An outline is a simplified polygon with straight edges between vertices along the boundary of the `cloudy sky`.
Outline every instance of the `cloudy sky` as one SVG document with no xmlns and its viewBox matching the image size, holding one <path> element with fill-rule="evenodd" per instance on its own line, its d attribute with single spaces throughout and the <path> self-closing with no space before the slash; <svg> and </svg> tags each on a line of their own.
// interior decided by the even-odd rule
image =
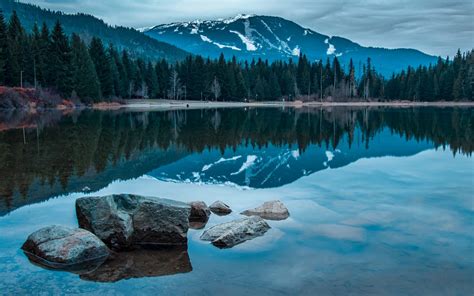
<svg viewBox="0 0 474 296">
<path fill-rule="evenodd" d="M 254 0 L 99 0 L 22 0 L 31 3 L 45 7 L 70 13 L 81 12 L 92 14 L 103 19 L 110 24 L 128 26 L 137 28 L 172 22 L 199 19 L 213 19 L 233 16 L 240 13 L 279 16 L 289 19 L 323 34 L 342 36 L 366 46 L 378 46 L 391 48 L 402 47 L 415 48 L 434 55 L 452 56 L 458 48 L 465 50 L 474 48 L 474 0 Z"/>
</svg>

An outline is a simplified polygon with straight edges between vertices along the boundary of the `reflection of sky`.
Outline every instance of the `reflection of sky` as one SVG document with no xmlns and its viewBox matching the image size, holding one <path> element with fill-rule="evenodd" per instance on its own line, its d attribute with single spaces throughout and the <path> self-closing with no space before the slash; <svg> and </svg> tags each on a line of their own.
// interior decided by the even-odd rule
<svg viewBox="0 0 474 296">
<path fill-rule="evenodd" d="M 474 263 L 473 188 L 474 182 L 472 158 L 460 155 L 453 158 L 451 152 L 430 150 L 408 157 L 384 157 L 359 160 L 345 167 L 321 171 L 279 188 L 242 190 L 235 186 L 169 183 L 145 176 L 134 180 L 115 182 L 95 194 L 132 193 L 164 197 L 185 201 L 202 200 L 210 203 L 219 198 L 233 207 L 234 214 L 224 217 L 212 216 L 208 226 L 238 217 L 238 213 L 267 200 L 280 199 L 288 206 L 291 216 L 286 221 L 269 221 L 272 228 L 266 235 L 229 250 L 220 250 L 198 240 L 201 231 L 190 231 L 189 255 L 193 266 L 193 272 L 165 277 L 136 279 L 110 284 L 99 284 L 82 281 L 76 275 L 46 271 L 29 264 L 18 248 L 29 233 L 45 225 L 56 224 L 76 225 L 74 214 L 74 199 L 83 194 L 74 194 L 21 208 L 0 219 L 0 287 L 3 291 L 20 293 L 30 289 L 77 293 L 100 293 L 106 291 L 124 295 L 131 292 L 174 294 L 187 293 L 206 294 L 225 293 L 231 295 L 245 293 L 275 295 L 292 293 L 314 295 L 315 291 L 324 294 L 392 294 L 396 293 L 441 294 L 456 292 L 466 296 L 473 289 Z"/>
</svg>

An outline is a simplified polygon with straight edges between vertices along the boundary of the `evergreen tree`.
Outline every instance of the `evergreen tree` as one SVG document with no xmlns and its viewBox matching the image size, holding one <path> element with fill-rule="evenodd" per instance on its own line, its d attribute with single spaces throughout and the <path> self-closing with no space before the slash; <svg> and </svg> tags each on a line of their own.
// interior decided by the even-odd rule
<svg viewBox="0 0 474 296">
<path fill-rule="evenodd" d="M 41 30 L 40 37 L 38 41 L 36 41 L 37 51 L 37 56 L 36 65 L 37 79 L 39 84 L 44 86 L 49 85 L 51 81 L 52 73 L 50 73 L 49 62 L 49 49 L 51 41 L 50 37 L 50 33 L 46 23 L 43 23 Z"/>
<path fill-rule="evenodd" d="M 70 95 L 72 90 L 71 59 L 71 52 L 68 38 L 64 33 L 61 25 L 58 21 L 54 27 L 51 36 L 51 40 L 49 48 L 48 66 L 48 70 L 51 86 L 63 95 L 68 96 Z"/>
<path fill-rule="evenodd" d="M 6 85 L 13 86 L 20 86 L 21 82 L 22 71 L 23 71 L 22 65 L 23 51 L 23 43 L 27 41 L 25 41 L 25 33 L 20 21 L 18 17 L 16 12 L 14 11 L 10 19 L 8 26 L 7 33 L 8 47 L 7 56 L 7 60 L 5 68 L 5 81 Z"/>
<path fill-rule="evenodd" d="M 123 75 L 123 67 L 122 67 L 118 53 L 112 44 L 109 44 L 108 53 L 108 54 L 110 58 L 110 64 L 112 76 L 113 86 L 113 92 L 116 96 L 120 96 L 119 97 L 123 95 L 121 88 L 121 78 Z"/>
<path fill-rule="evenodd" d="M 102 41 L 98 38 L 94 37 L 90 43 L 89 52 L 93 62 L 99 79 L 101 91 L 104 98 L 109 98 L 115 95 L 114 90 L 113 79 L 110 56 L 107 53 L 103 45 Z"/>
<path fill-rule="evenodd" d="M 74 34 L 72 36 L 72 69 L 73 89 L 77 94 L 81 98 L 88 102 L 95 102 L 99 101 L 101 93 L 100 88 L 99 80 L 97 76 L 94 64 L 89 54 L 88 49 L 84 42 L 80 39 L 78 35 Z"/>
<path fill-rule="evenodd" d="M 304 55 L 300 55 L 298 63 L 297 74 L 297 85 L 302 94 L 307 95 L 309 95 L 310 91 L 310 81 L 311 83 L 310 74 L 310 70 L 309 63 L 306 56 Z"/>
<path fill-rule="evenodd" d="M 146 79 L 145 79 L 148 90 L 148 96 L 151 98 L 157 98 L 159 94 L 159 86 L 157 76 L 154 68 L 151 62 L 150 61 L 147 65 L 146 75 Z"/>
<path fill-rule="evenodd" d="M 8 44 L 7 29 L 3 13 L 0 9 L 0 85 L 5 85 L 6 67 L 8 56 Z"/>
</svg>

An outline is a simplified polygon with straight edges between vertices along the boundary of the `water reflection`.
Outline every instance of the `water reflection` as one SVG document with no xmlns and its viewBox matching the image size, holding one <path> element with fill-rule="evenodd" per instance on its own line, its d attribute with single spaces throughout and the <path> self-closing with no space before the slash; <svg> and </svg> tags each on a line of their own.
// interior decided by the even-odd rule
<svg viewBox="0 0 474 296">
<path fill-rule="evenodd" d="M 122 280 L 134 278 L 153 277 L 172 275 L 180 273 L 187 273 L 192 271 L 192 267 L 186 246 L 182 247 L 172 247 L 156 249 L 138 249 L 121 252 L 115 252 L 108 258 L 102 258 L 99 260 L 90 261 L 79 265 L 72 265 L 71 267 L 55 266 L 49 262 L 45 264 L 44 260 L 32 254 L 25 252 L 25 254 L 31 263 L 41 268 L 58 271 L 64 271 L 79 275 L 82 280 L 98 282 L 116 282 Z"/>
<path fill-rule="evenodd" d="M 191 272 L 192 267 L 186 247 L 167 248 L 155 250 L 149 249 L 142 249 L 124 252 L 116 253 L 103 264 L 91 272 L 83 274 L 79 277 L 84 280 L 99 282 L 115 282 L 126 279 L 135 278 L 163 276 Z"/>
<path fill-rule="evenodd" d="M 361 158 L 384 156 L 409 156 L 428 149 L 449 146 L 453 154 L 461 153 L 471 155 L 474 143 L 473 136 L 474 117 L 472 108 L 378 108 L 284 109 L 259 109 L 186 110 L 165 112 L 87 111 L 65 114 L 58 112 L 39 114 L 10 113 L 0 115 L 0 215 L 4 215 L 16 208 L 70 192 L 95 191 L 105 187 L 112 181 L 132 179 L 146 174 L 165 181 L 215 183 L 256 188 L 279 187 L 293 182 L 301 177 L 330 168 L 342 167 Z"/>
</svg>

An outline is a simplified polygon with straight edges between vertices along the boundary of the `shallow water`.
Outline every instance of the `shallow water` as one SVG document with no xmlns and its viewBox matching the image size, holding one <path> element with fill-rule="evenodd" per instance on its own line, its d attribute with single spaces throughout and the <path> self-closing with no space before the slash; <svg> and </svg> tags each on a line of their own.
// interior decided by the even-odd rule
<svg viewBox="0 0 474 296">
<path fill-rule="evenodd" d="M 125 112 L 85 112 L 60 116 L 53 114 L 29 116 L 10 114 L 0 117 L 8 128 L 0 132 L 0 288 L 1 294 L 92 294 L 115 295 L 155 294 L 164 295 L 348 295 L 466 295 L 474 293 L 474 204 L 473 200 L 474 164 L 472 159 L 474 118 L 472 108 L 410 108 L 404 109 L 370 108 L 334 108 L 327 109 L 251 109 L 201 110 L 145 113 Z M 220 250 L 198 239 L 203 230 L 189 230 L 188 252 L 140 253 L 125 255 L 123 260 L 87 276 L 47 270 L 30 263 L 19 248 L 29 234 L 43 226 L 54 224 L 77 226 L 74 208 L 75 199 L 85 195 L 107 195 L 114 193 L 132 193 L 170 198 L 183 201 L 202 200 L 209 204 L 218 198 L 230 205 L 234 211 L 230 216 L 212 216 L 206 227 L 240 217 L 240 212 L 269 200 L 279 199 L 287 205 L 291 216 L 283 221 L 268 221 L 272 228 L 263 236 L 230 249 Z"/>
</svg>

